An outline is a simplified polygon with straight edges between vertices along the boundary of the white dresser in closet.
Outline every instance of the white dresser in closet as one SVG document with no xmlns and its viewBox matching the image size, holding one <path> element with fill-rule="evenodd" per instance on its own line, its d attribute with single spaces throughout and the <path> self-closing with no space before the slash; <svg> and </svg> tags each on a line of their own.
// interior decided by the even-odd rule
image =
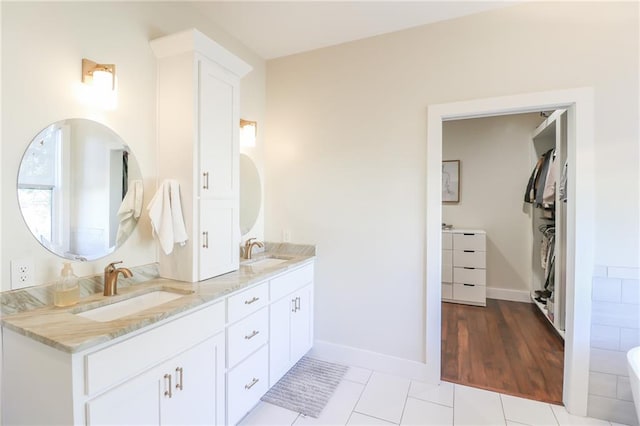
<svg viewBox="0 0 640 426">
<path fill-rule="evenodd" d="M 486 306 L 486 232 L 482 230 L 461 230 L 443 230 L 442 235 L 442 301 L 450 302 Z"/>
</svg>

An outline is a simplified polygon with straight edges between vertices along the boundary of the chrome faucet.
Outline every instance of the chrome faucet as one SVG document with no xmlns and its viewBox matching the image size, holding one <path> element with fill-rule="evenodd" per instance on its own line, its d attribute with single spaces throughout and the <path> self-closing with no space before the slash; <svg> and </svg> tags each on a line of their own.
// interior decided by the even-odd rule
<svg viewBox="0 0 640 426">
<path fill-rule="evenodd" d="M 252 251 L 253 247 L 257 245 L 258 247 L 262 248 L 264 247 L 263 243 L 259 241 L 254 238 L 249 238 L 245 243 L 244 251 L 245 259 L 251 259 L 252 257 Z"/>
<path fill-rule="evenodd" d="M 127 268 L 116 268 L 115 265 L 117 264 L 124 263 L 121 261 L 116 261 L 118 262 L 113 262 L 107 265 L 104 270 L 104 296 L 112 296 L 117 294 L 117 285 L 118 273 L 122 273 L 125 278 L 129 278 L 133 276 L 132 272 Z"/>
</svg>

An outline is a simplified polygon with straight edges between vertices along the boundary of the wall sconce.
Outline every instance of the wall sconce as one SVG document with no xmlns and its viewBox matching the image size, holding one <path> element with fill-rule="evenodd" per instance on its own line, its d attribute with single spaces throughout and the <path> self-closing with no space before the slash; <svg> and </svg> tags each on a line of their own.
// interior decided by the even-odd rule
<svg viewBox="0 0 640 426">
<path fill-rule="evenodd" d="M 257 129 L 257 122 L 248 120 L 240 119 L 240 142 L 241 146 L 250 147 L 256 147 Z"/>
<path fill-rule="evenodd" d="M 82 82 L 91 85 L 99 90 L 106 91 L 111 91 L 115 90 L 115 64 L 99 64 L 93 61 L 83 58 L 82 61 Z"/>
</svg>

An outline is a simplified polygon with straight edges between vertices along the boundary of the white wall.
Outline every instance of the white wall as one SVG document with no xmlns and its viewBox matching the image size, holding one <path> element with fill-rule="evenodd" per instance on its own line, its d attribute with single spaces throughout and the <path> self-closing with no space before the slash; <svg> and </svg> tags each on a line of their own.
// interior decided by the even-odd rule
<svg viewBox="0 0 640 426">
<path fill-rule="evenodd" d="M 424 361 L 424 275 L 425 243 L 426 109 L 429 104 L 592 85 L 595 91 L 596 187 L 596 264 L 633 267 L 639 265 L 639 198 L 628 194 L 638 194 L 640 182 L 638 158 L 638 5 L 634 3 L 534 2 L 269 61 L 267 65 L 266 216 L 266 238 L 279 240 L 282 229 L 290 229 L 294 241 L 318 243 L 316 338 L 418 361 Z"/>
<path fill-rule="evenodd" d="M 207 21 L 199 11 L 188 4 L 160 2 L 2 2 L 2 165 L 1 178 L 2 204 L 0 277 L 3 291 L 9 289 L 9 263 L 12 258 L 32 257 L 36 264 L 36 283 L 50 280 L 58 274 L 61 259 L 42 248 L 29 233 L 19 213 L 15 191 L 16 176 L 22 153 L 34 136 L 49 123 L 68 117 L 90 118 L 101 122 L 116 131 L 131 148 L 138 161 L 144 178 L 145 204 L 151 199 L 156 183 L 155 127 L 156 123 L 156 60 L 149 46 L 149 40 L 194 26 L 252 65 L 254 69 L 241 83 L 241 116 L 263 122 L 265 103 L 265 62 L 227 34 Z M 105 111 L 82 104 L 74 93 L 80 83 L 81 59 L 84 57 L 100 62 L 117 64 L 118 105 L 116 110 Z M 99 273 L 109 261 L 124 260 L 127 265 L 139 265 L 156 261 L 156 252 L 147 215 L 143 215 L 138 228 L 122 248 L 106 258 L 74 267 L 78 276 Z M 260 160 L 261 144 L 253 153 Z M 259 222 L 257 229 L 261 233 L 264 226 Z"/>
<path fill-rule="evenodd" d="M 443 221 L 457 228 L 485 229 L 487 233 L 487 286 L 493 288 L 526 291 L 530 291 L 532 276 L 532 251 L 533 243 L 531 205 L 523 202 L 524 192 L 535 161 L 533 153 L 531 133 L 544 119 L 537 113 L 493 117 L 443 122 L 443 160 L 460 160 L 460 203 L 442 205 Z M 535 256 L 539 270 L 539 258 Z"/>
</svg>

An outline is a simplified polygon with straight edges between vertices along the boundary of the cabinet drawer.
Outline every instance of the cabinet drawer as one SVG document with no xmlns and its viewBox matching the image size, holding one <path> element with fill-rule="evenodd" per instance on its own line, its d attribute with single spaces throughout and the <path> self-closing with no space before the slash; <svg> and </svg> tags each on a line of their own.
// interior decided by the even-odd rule
<svg viewBox="0 0 640 426">
<path fill-rule="evenodd" d="M 279 276 L 270 281 L 270 292 L 271 300 L 274 301 L 304 286 L 313 282 L 313 263 Z"/>
<path fill-rule="evenodd" d="M 486 285 L 486 269 L 477 268 L 461 267 L 455 267 L 453 270 L 453 283 L 468 284 Z"/>
<path fill-rule="evenodd" d="M 228 408 L 227 413 L 228 419 L 227 424 L 234 425 L 249 411 L 253 408 L 260 398 L 268 389 L 268 355 L 267 346 L 265 345 L 257 352 L 252 355 L 228 373 L 227 378 L 227 386 Z"/>
<path fill-rule="evenodd" d="M 486 287 L 484 286 L 469 284 L 463 284 L 453 283 L 453 299 L 457 301 L 462 301 L 477 304 L 486 305 Z"/>
<path fill-rule="evenodd" d="M 442 283 L 442 296 L 441 294 L 442 299 L 452 299 L 453 297 L 453 285 L 449 283 Z"/>
<path fill-rule="evenodd" d="M 442 249 L 445 250 L 452 250 L 453 248 L 453 234 L 449 232 L 442 232 Z"/>
<path fill-rule="evenodd" d="M 477 233 L 454 233 L 453 236 L 453 250 L 465 250 L 486 251 L 486 235 Z"/>
<path fill-rule="evenodd" d="M 443 250 L 442 255 L 442 266 L 441 277 L 442 275 L 441 281 L 451 283 L 453 279 L 452 270 L 453 272 L 453 254 L 452 250 Z"/>
<path fill-rule="evenodd" d="M 253 352 L 268 341 L 268 327 L 269 321 L 268 310 L 266 307 L 257 312 L 229 327 L 227 331 L 227 349 L 228 353 L 227 362 L 228 367 L 231 368 L 248 355 Z"/>
<path fill-rule="evenodd" d="M 260 309 L 268 304 L 268 284 L 265 280 L 265 282 L 251 288 L 235 295 L 231 296 L 227 300 L 227 314 L 228 322 L 230 323 L 240 319 Z"/>
<path fill-rule="evenodd" d="M 220 302 L 195 312 L 103 349 L 86 355 L 85 360 L 85 394 L 92 394 L 113 384 L 117 383 L 151 367 L 185 349 L 194 345 L 213 335 L 224 328 L 224 320 L 225 312 L 224 303 Z"/>
<path fill-rule="evenodd" d="M 453 267 L 466 267 L 485 268 L 486 262 L 486 252 L 482 251 L 475 251 L 469 250 L 465 251 L 453 250 Z"/>
</svg>

